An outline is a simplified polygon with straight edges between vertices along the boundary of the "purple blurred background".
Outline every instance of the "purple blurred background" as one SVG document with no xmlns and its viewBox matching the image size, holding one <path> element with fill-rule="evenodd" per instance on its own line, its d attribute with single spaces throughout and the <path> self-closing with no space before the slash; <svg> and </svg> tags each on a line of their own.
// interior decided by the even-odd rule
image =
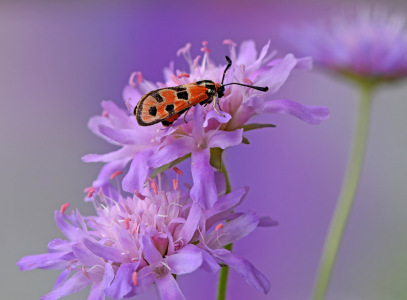
<svg viewBox="0 0 407 300">
<path fill-rule="evenodd" d="M 47 241 L 62 236 L 53 221 L 53 211 L 67 201 L 87 215 L 94 211 L 90 205 L 83 203 L 83 188 L 89 185 L 102 165 L 81 163 L 80 156 L 91 152 L 103 153 L 114 148 L 90 133 L 86 125 L 90 117 L 101 112 L 100 101 L 111 99 L 124 106 L 120 95 L 132 71 L 142 71 L 145 78 L 154 81 L 162 81 L 162 69 L 175 59 L 176 66 L 185 66 L 183 59 L 175 56 L 176 51 L 188 42 L 193 43 L 192 52 L 197 55 L 203 40 L 207 40 L 217 62 L 222 64 L 227 48 L 221 43 L 227 37 L 239 43 L 247 39 L 254 39 L 260 49 L 270 38 L 273 46 L 282 55 L 287 50 L 278 32 L 283 27 L 312 21 L 350 8 L 372 5 L 386 7 L 391 11 L 407 12 L 407 2 L 401 1 L 374 2 L 368 1 L 287 1 L 228 1 L 177 2 L 173 1 L 98 1 L 0 2 L 0 95 L 2 114 L 0 121 L 1 146 L 0 151 L 1 178 L 0 191 L 2 206 L 0 213 L 1 246 L 0 291 L 2 299 L 36 299 L 51 290 L 58 272 L 38 270 L 22 273 L 14 263 L 24 255 L 46 252 Z M 235 246 L 236 251 L 251 260 L 272 281 L 272 290 L 267 297 L 250 288 L 239 276 L 232 272 L 228 299 L 271 299 L 286 300 L 309 299 L 325 235 L 340 189 L 348 151 L 356 93 L 355 89 L 344 81 L 315 70 L 293 74 L 275 98 L 295 100 L 302 103 L 329 106 L 332 118 L 318 126 L 311 126 L 289 116 L 273 115 L 262 117 L 263 121 L 278 124 L 277 128 L 247 133 L 251 143 L 227 151 L 227 162 L 234 188 L 249 185 L 251 189 L 244 208 L 253 208 L 280 221 L 280 226 L 269 229 L 262 228 Z M 407 169 L 406 100 L 407 86 L 405 81 L 395 85 L 384 86 L 375 96 L 368 147 L 360 188 L 338 260 L 328 298 L 332 300 L 353 299 L 407 299 Z M 187 299 L 214 299 L 217 276 L 202 271 L 178 279 Z M 87 299 L 87 290 L 66 299 Z M 153 291 L 136 299 L 156 299 Z"/>
</svg>

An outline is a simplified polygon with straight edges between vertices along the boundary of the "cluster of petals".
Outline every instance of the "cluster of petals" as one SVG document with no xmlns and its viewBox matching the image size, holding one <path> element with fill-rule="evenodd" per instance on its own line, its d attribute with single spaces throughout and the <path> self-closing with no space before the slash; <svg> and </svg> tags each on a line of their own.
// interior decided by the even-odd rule
<svg viewBox="0 0 407 300">
<path fill-rule="evenodd" d="M 153 169 L 189 154 L 192 158 L 192 172 L 194 184 L 191 194 L 194 199 L 207 199 L 200 205 L 209 209 L 214 203 L 216 194 L 211 183 L 206 190 L 202 185 L 206 181 L 199 180 L 209 175 L 209 182 L 214 177 L 209 162 L 209 148 L 219 147 L 223 149 L 241 144 L 244 127 L 253 116 L 262 113 L 283 113 L 292 115 L 310 124 L 318 124 L 329 117 L 329 110 L 325 107 L 311 106 L 284 99 L 272 99 L 272 95 L 278 91 L 294 69 L 310 69 L 312 64 L 311 58 L 296 58 L 293 54 L 288 54 L 281 58 L 276 58 L 276 51 L 269 53 L 270 42 L 266 44 L 258 54 L 253 41 L 244 41 L 237 52 L 235 42 L 227 40 L 223 42 L 229 49 L 229 55 L 232 60 L 232 66 L 227 73 L 224 83 L 235 82 L 258 86 L 268 86 L 269 92 L 262 92 L 251 88 L 233 85 L 226 87 L 225 95 L 219 101 L 222 111 L 222 115 L 217 114 L 211 105 L 192 107 L 186 116 L 178 119 L 169 129 L 159 124 L 145 127 L 139 126 L 133 114 L 134 108 L 143 95 L 156 89 L 192 83 L 201 80 L 211 80 L 220 83 L 226 66 L 226 59 L 224 64 L 216 65 L 209 56 L 211 52 L 206 42 L 203 43 L 202 56 L 192 57 L 190 51 L 190 43 L 176 53 L 185 57 L 189 66 L 188 72 L 175 69 L 173 64 L 164 70 L 164 82 L 154 83 L 144 79 L 140 72 L 133 73 L 123 93 L 126 109 L 121 109 L 110 101 L 102 103 L 103 115 L 94 117 L 89 121 L 89 127 L 93 132 L 107 141 L 122 148 L 113 152 L 105 154 L 89 154 L 83 157 L 84 162 L 102 162 L 106 163 L 92 187 L 102 187 L 108 182 L 111 175 L 116 171 L 126 169 L 122 184 L 124 190 L 131 193 L 141 190 L 147 177 Z M 203 193 L 207 193 L 208 197 L 201 197 Z"/>
<path fill-rule="evenodd" d="M 407 76 L 407 34 L 405 16 L 390 14 L 384 10 L 366 8 L 333 18 L 327 21 L 301 27 L 299 30 L 291 29 L 286 32 L 286 37 L 300 55 L 309 55 L 320 65 L 327 68 L 358 79 L 368 79 L 376 82 L 391 81 Z"/>
<path fill-rule="evenodd" d="M 185 299 L 173 275 L 181 275 L 193 272 L 199 268 L 212 272 L 218 271 L 221 264 L 229 266 L 241 275 L 246 282 L 263 293 L 267 293 L 271 287 L 269 281 L 248 261 L 222 247 L 246 236 L 258 226 L 272 226 L 276 223 L 268 218 L 260 218 L 253 210 L 246 213 L 235 213 L 235 208 L 245 199 L 248 188 L 238 189 L 225 195 L 221 195 L 211 209 L 205 210 L 196 202 L 191 199 L 188 190 L 181 192 L 177 181 L 174 177 L 172 185 L 163 173 L 155 180 L 150 179 L 142 194 L 126 197 L 119 191 L 110 192 L 111 197 L 106 195 L 102 189 L 90 197 L 97 214 L 93 216 L 83 217 L 77 209 L 68 214 L 68 205 L 63 205 L 55 214 L 56 223 L 67 239 L 55 239 L 48 243 L 48 253 L 23 257 L 18 263 L 21 270 L 42 269 L 62 269 L 53 290 L 40 299 L 46 300 L 57 299 L 78 292 L 87 286 L 91 286 L 89 299 L 96 300 L 103 299 L 107 296 L 116 299 L 132 297 L 144 292 L 154 285 L 160 299 Z"/>
</svg>

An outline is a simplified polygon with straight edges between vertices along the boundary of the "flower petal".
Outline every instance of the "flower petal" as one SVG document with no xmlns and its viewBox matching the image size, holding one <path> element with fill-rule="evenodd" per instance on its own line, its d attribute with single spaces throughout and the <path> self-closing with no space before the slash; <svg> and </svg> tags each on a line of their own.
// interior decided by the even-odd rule
<svg viewBox="0 0 407 300">
<path fill-rule="evenodd" d="M 108 113 L 108 117 L 114 125 L 114 127 L 125 128 L 131 128 L 133 125 L 134 120 L 134 116 L 130 116 L 127 111 L 120 108 L 112 101 L 102 101 L 101 105 L 104 110 Z"/>
<path fill-rule="evenodd" d="M 124 146 L 124 147 L 118 150 L 104 154 L 88 154 L 82 157 L 82 161 L 85 162 L 109 162 L 126 159 L 130 159 L 130 157 L 134 155 L 134 153 L 138 151 L 133 147 Z"/>
<path fill-rule="evenodd" d="M 41 297 L 41 300 L 55 300 L 69 295 L 78 292 L 84 288 L 88 285 L 92 283 L 90 279 L 89 279 L 81 272 L 77 272 L 63 284 L 56 289 L 49 293 Z"/>
<path fill-rule="evenodd" d="M 219 264 L 212 255 L 210 255 L 207 251 L 203 250 L 201 250 L 202 254 L 202 263 L 201 268 L 208 272 L 214 273 L 218 271 L 220 268 Z"/>
<path fill-rule="evenodd" d="M 150 266 L 145 266 L 137 272 L 137 286 L 134 285 L 134 282 L 133 284 L 133 288 L 131 292 L 127 294 L 125 298 L 126 298 L 143 293 L 151 287 L 155 280 L 155 277 L 151 270 Z"/>
<path fill-rule="evenodd" d="M 123 179 L 122 184 L 123 190 L 132 193 L 135 191 L 142 191 L 144 184 L 149 172 L 150 168 L 148 164 L 148 160 L 155 154 L 159 147 L 152 147 L 144 150 L 138 153 L 134 158 L 125 177 Z"/>
<path fill-rule="evenodd" d="M 287 54 L 284 58 L 268 71 L 262 75 L 261 79 L 255 82 L 257 86 L 267 86 L 269 89 L 268 93 L 271 94 L 277 92 L 280 88 L 285 82 L 290 74 L 292 70 L 297 64 L 297 59 L 291 54 Z"/>
<path fill-rule="evenodd" d="M 146 235 L 143 235 L 142 237 L 143 249 L 144 257 L 147 262 L 151 265 L 153 265 L 157 263 L 162 261 L 163 259 L 162 255 L 160 253 L 153 244 L 151 240 L 151 238 Z"/>
<path fill-rule="evenodd" d="M 190 244 L 186 246 L 176 253 L 165 258 L 165 261 L 171 269 L 171 273 L 179 275 L 190 273 L 194 271 L 200 267 L 202 263 L 202 254 L 200 250 L 195 246 Z"/>
<path fill-rule="evenodd" d="M 192 130 L 192 135 L 196 141 L 202 138 L 204 134 L 204 125 L 205 117 L 203 109 L 204 108 L 200 105 L 196 105 L 194 109 L 194 118 Z"/>
<path fill-rule="evenodd" d="M 219 115 L 215 110 L 211 110 L 206 114 L 205 119 L 203 125 L 203 127 L 207 127 L 209 122 L 209 120 L 214 119 L 218 122 L 221 123 L 225 123 L 229 122 L 232 117 L 231 115 L 225 112 L 221 112 L 222 115 Z"/>
<path fill-rule="evenodd" d="M 166 164 L 191 152 L 195 147 L 193 139 L 189 137 L 182 137 L 169 144 L 161 149 L 148 160 L 148 164 L 153 167 L 156 168 L 160 167 Z"/>
<path fill-rule="evenodd" d="M 137 105 L 138 102 L 143 95 L 138 89 L 133 87 L 129 85 L 126 85 L 123 91 L 123 97 L 124 101 L 129 101 L 130 106 L 134 109 Z"/>
<path fill-rule="evenodd" d="M 65 236 L 71 241 L 76 241 L 80 239 L 80 238 L 83 234 L 83 232 L 76 227 L 75 227 L 71 224 L 64 218 L 64 214 L 57 210 L 54 214 L 54 218 L 58 227 Z"/>
<path fill-rule="evenodd" d="M 123 264 L 118 268 L 115 276 L 113 281 L 110 286 L 106 290 L 106 295 L 113 298 L 120 299 L 124 298 L 127 294 L 131 292 L 134 287 L 134 284 L 132 280 L 132 273 L 136 270 L 138 263 L 130 263 L 128 264 Z"/>
<path fill-rule="evenodd" d="M 77 244 L 72 247 L 72 250 L 76 258 L 81 264 L 86 265 L 99 265 L 104 263 L 104 260 L 100 257 L 96 255 L 88 249 L 86 248 L 81 244 Z"/>
<path fill-rule="evenodd" d="M 83 242 L 86 247 L 92 252 L 96 255 L 107 260 L 109 260 L 115 262 L 122 262 L 123 260 L 121 253 L 122 252 L 118 249 L 101 244 L 91 241 L 90 240 L 85 238 Z"/>
<path fill-rule="evenodd" d="M 219 198 L 211 209 L 205 211 L 205 213 L 206 219 L 217 214 L 225 212 L 228 212 L 232 209 L 238 205 L 243 201 L 249 190 L 249 187 L 245 187 L 233 191 Z"/>
<path fill-rule="evenodd" d="M 187 219 L 182 228 L 180 234 L 179 232 L 179 237 L 183 239 L 184 244 L 188 244 L 193 236 L 197 229 L 197 226 L 200 219 L 202 213 L 202 209 L 200 205 L 197 203 L 193 203 L 190 209 Z"/>
<path fill-rule="evenodd" d="M 106 289 L 110 284 L 114 278 L 114 271 L 110 263 L 105 263 L 105 268 L 103 277 L 102 281 L 99 282 L 94 284 L 91 289 L 90 292 L 88 299 L 93 300 L 104 300 L 105 298 L 105 291 Z"/>
<path fill-rule="evenodd" d="M 330 115 L 328 107 L 315 106 L 311 106 L 298 103 L 293 101 L 287 100 L 273 100 L 264 102 L 264 112 L 271 113 L 284 113 L 292 115 L 310 124 L 318 124 L 322 121 L 328 119 Z"/>
<path fill-rule="evenodd" d="M 259 216 L 252 210 L 229 222 L 224 223 L 223 227 L 220 232 L 214 231 L 211 235 L 211 241 L 207 243 L 207 246 L 213 249 L 222 247 L 226 245 L 234 242 L 244 237 L 254 230 L 257 226 L 259 222 Z M 212 237 L 213 234 L 217 237 Z"/>
<path fill-rule="evenodd" d="M 138 135 L 135 131 L 134 129 L 123 129 L 113 128 L 109 126 L 103 125 L 99 125 L 99 131 L 106 136 L 112 140 L 120 144 L 125 145 L 133 145 L 137 143 L 137 139 Z"/>
<path fill-rule="evenodd" d="M 44 268 L 48 269 L 53 267 L 58 268 L 63 265 L 66 264 L 66 261 L 61 259 L 65 254 L 66 253 L 55 252 L 57 253 L 50 253 L 34 255 L 25 256 L 20 259 L 17 263 L 21 271 L 25 271 L 34 269 L 39 268 Z"/>
<path fill-rule="evenodd" d="M 171 274 L 166 274 L 168 275 L 158 278 L 156 278 L 155 283 L 156 289 L 160 300 L 186 300 L 185 296 L 184 296 L 179 287 L 176 281 Z"/>
<path fill-rule="evenodd" d="M 265 294 L 269 292 L 271 287 L 270 283 L 266 277 L 259 271 L 248 261 L 234 254 L 227 250 L 223 249 L 218 249 L 213 252 L 214 256 L 216 257 L 232 268 L 240 274 L 247 283 L 259 291 Z"/>
<path fill-rule="evenodd" d="M 209 149 L 205 149 L 201 151 L 192 152 L 191 159 L 191 170 L 194 184 L 190 192 L 190 195 L 193 200 L 201 204 L 204 208 L 208 209 L 211 208 L 217 199 L 217 195 L 216 186 L 214 180 L 214 171 L 212 167 L 209 162 L 210 157 L 210 153 Z"/>
<path fill-rule="evenodd" d="M 234 131 L 221 131 L 219 130 L 214 132 L 214 133 L 210 138 L 208 144 L 209 147 L 212 148 L 218 147 L 224 149 L 225 149 L 232 146 L 238 145 L 242 142 L 243 130 L 244 129 L 238 129 Z"/>
<path fill-rule="evenodd" d="M 252 40 L 248 40 L 242 42 L 239 49 L 239 53 L 237 59 L 235 63 L 236 65 L 240 65 L 242 64 L 246 66 L 248 66 L 255 62 L 257 56 L 257 52 L 255 44 L 256 43 Z"/>
</svg>

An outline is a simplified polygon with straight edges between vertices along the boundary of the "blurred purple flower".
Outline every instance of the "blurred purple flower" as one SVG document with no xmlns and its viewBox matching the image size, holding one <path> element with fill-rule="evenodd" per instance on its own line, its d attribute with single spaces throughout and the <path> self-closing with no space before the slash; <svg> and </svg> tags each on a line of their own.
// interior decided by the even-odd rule
<svg viewBox="0 0 407 300">
<path fill-rule="evenodd" d="M 172 189 L 165 175 L 159 173 L 158 181 L 150 180 L 143 193 L 133 197 L 123 197 L 119 191 L 111 194 L 117 198 L 109 198 L 100 190 L 91 197 L 97 216 L 82 217 L 77 209 L 70 214 L 64 213 L 69 205 L 63 205 L 60 211 L 55 212 L 56 223 L 68 240 L 58 239 L 52 240 L 48 245 L 48 253 L 23 257 L 18 263 L 21 270 L 42 269 L 63 269 L 52 291 L 41 298 L 46 300 L 57 299 L 79 291 L 91 284 L 89 299 L 103 299 L 107 296 L 116 299 L 131 297 L 144 292 L 154 284 L 160 299 L 185 299 L 173 275 L 189 274 L 200 267 L 208 271 L 214 272 L 219 270 L 219 263 L 228 265 L 234 269 L 252 286 L 262 292 L 267 293 L 270 288 L 269 282 L 252 264 L 221 247 L 244 237 L 258 226 L 275 224 L 263 221 L 252 211 L 245 213 L 232 212 L 244 199 L 248 189 L 241 189 L 220 197 L 212 209 L 204 211 L 199 204 L 191 200 L 188 192 L 181 194 L 177 179 L 173 179 Z"/>
<path fill-rule="evenodd" d="M 374 83 L 386 81 L 392 81 L 407 76 L 407 31 L 405 27 L 405 17 L 398 15 L 390 15 L 382 10 L 372 10 L 367 9 L 347 15 L 338 16 L 328 22 L 305 26 L 297 30 L 292 29 L 285 31 L 285 36 L 300 55 L 310 55 L 317 63 L 326 68 L 330 69 L 357 80 L 368 80 Z"/>
</svg>

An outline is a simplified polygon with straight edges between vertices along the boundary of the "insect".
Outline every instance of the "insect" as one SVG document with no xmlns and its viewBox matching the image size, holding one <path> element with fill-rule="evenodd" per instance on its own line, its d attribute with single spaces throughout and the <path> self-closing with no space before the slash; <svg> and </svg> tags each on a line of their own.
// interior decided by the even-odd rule
<svg viewBox="0 0 407 300">
<path fill-rule="evenodd" d="M 226 56 L 228 64 L 224 71 L 221 83 L 216 83 L 210 80 L 203 80 L 188 84 L 172 87 L 168 87 L 152 91 L 146 94 L 139 100 L 138 104 L 134 109 L 134 114 L 139 125 L 144 126 L 149 126 L 160 122 L 165 126 L 169 126 L 192 107 L 198 104 L 205 106 L 213 101 L 213 106 L 216 113 L 222 115 L 217 109 L 217 105 L 221 111 L 219 104 L 219 98 L 224 97 L 225 87 L 233 84 L 252 88 L 264 92 L 268 91 L 268 87 L 262 87 L 247 85 L 239 83 L 233 83 L 223 84 L 226 72 L 231 67 L 232 63 L 231 59 Z"/>
</svg>

